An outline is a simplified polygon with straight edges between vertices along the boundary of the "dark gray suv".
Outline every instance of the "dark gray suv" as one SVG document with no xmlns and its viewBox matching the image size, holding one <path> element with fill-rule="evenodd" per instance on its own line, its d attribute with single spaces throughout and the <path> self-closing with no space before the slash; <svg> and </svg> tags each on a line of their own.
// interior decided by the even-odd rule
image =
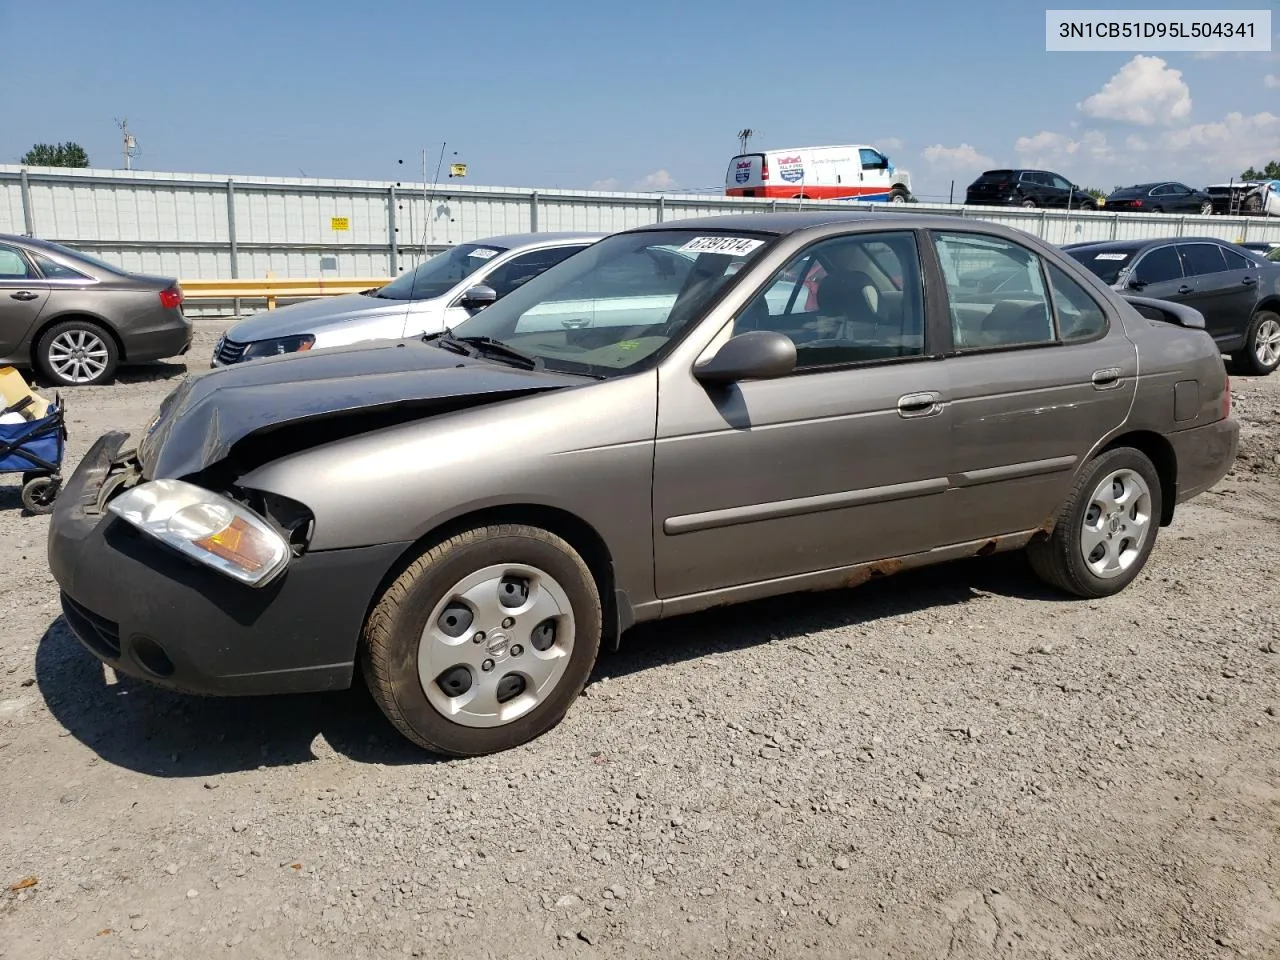
<svg viewBox="0 0 1280 960">
<path fill-rule="evenodd" d="M 1190 306 L 1204 315 L 1207 330 L 1242 373 L 1268 375 L 1280 365 L 1280 267 L 1248 255 L 1249 251 L 1213 237 L 1193 237 L 1093 242 L 1066 245 L 1066 252 L 1114 289 Z"/>
<path fill-rule="evenodd" d="M 111 380 L 120 364 L 164 359 L 185 353 L 191 343 L 192 325 L 182 312 L 183 292 L 175 279 L 131 273 L 61 245 L 32 238 L 0 234 L 0 365 L 32 366 L 54 386 L 97 385 Z"/>
</svg>

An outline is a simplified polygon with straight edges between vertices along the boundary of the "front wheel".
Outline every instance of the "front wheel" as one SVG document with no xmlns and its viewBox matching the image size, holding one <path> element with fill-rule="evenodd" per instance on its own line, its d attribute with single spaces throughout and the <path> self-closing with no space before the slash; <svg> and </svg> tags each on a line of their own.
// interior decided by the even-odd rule
<svg viewBox="0 0 1280 960">
<path fill-rule="evenodd" d="M 890 196 L 889 198 L 891 203 L 904 203 L 908 202 L 908 194 L 906 191 L 899 189 L 895 189 L 890 192 Z"/>
<path fill-rule="evenodd" d="M 1247 334 L 1244 348 L 1231 356 L 1237 369 L 1247 374 L 1258 376 L 1265 376 L 1275 371 L 1280 364 L 1280 314 L 1265 309 L 1254 315 Z"/>
<path fill-rule="evenodd" d="M 1021 206 L 1025 208 L 1036 208 L 1036 202 L 1028 197 L 1021 202 Z"/>
<path fill-rule="evenodd" d="M 1162 510 L 1162 492 L 1157 472 L 1148 457 L 1137 449 L 1122 447 L 1098 455 L 1081 475 L 1059 514 L 1051 537 L 1028 545 L 1027 551 L 1033 570 L 1045 582 L 1065 592 L 1089 599 L 1117 594 L 1138 576 L 1154 547 Z"/>
<path fill-rule="evenodd" d="M 568 543 L 548 531 L 522 524 L 472 528 L 424 551 L 382 594 L 365 624 L 361 661 L 368 686 L 385 715 L 404 736 L 428 750 L 451 756 L 474 756 L 502 751 L 537 738 L 560 722 L 584 686 L 598 654 L 602 628 L 601 602 L 594 577 L 579 554 Z"/>
</svg>

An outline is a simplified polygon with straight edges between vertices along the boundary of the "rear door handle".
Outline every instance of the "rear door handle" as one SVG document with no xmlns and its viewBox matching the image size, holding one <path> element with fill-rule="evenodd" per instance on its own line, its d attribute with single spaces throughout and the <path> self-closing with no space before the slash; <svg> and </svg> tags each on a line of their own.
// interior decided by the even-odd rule
<svg viewBox="0 0 1280 960">
<path fill-rule="evenodd" d="M 1096 389 L 1108 389 L 1113 388 L 1119 384 L 1121 372 L 1119 368 L 1106 368 L 1095 371 L 1092 375 L 1091 380 Z"/>
<path fill-rule="evenodd" d="M 20 301 L 30 301 L 38 298 L 39 294 L 29 291 L 21 291 L 11 294 L 11 298 Z"/>
<path fill-rule="evenodd" d="M 1179 287 L 1177 291 L 1180 294 L 1188 294 L 1194 292 L 1194 288 L 1188 285 L 1183 284 Z"/>
<path fill-rule="evenodd" d="M 918 418 L 934 416 L 940 413 L 942 409 L 941 395 L 936 392 L 927 391 L 908 394 L 899 398 L 897 408 L 900 416 L 904 418 Z"/>
</svg>

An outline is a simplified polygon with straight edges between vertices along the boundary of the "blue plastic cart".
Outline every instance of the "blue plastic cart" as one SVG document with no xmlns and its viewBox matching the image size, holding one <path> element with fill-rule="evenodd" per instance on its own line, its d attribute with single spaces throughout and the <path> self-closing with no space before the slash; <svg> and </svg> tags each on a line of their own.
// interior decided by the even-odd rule
<svg viewBox="0 0 1280 960">
<path fill-rule="evenodd" d="M 26 509 L 35 514 L 50 514 L 62 482 L 61 469 L 67 436 L 63 409 L 60 396 L 56 396 L 43 418 L 34 420 L 0 424 L 0 473 L 22 473 L 21 501 Z M 0 411 L 0 416 L 21 411 L 34 402 L 34 397 L 27 397 Z"/>
</svg>

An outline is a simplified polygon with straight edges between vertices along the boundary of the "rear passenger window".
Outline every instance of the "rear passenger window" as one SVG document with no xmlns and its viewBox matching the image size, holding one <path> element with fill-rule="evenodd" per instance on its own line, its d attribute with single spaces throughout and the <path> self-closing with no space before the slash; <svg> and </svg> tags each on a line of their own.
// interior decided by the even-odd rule
<svg viewBox="0 0 1280 960">
<path fill-rule="evenodd" d="M 1249 261 L 1242 255 L 1232 250 L 1225 248 L 1219 248 L 1224 256 L 1228 270 L 1242 270 L 1249 269 L 1251 265 Z"/>
<path fill-rule="evenodd" d="M 1188 276 L 1204 275 L 1225 272 L 1227 268 L 1221 248 L 1214 244 L 1202 243 L 1178 244 L 1183 261 L 1185 271 Z"/>
<path fill-rule="evenodd" d="M 1077 282 L 1055 265 L 1049 265 L 1049 280 L 1057 315 L 1059 334 L 1062 340 L 1068 342 L 1092 339 L 1104 333 L 1108 327 L 1106 315 L 1093 297 Z"/>
<path fill-rule="evenodd" d="M 1021 245 L 995 237 L 961 233 L 936 233 L 934 239 L 947 287 L 955 348 L 963 349 L 1039 345 L 1057 342 L 1039 256 Z"/>
<path fill-rule="evenodd" d="M 25 258 L 16 250 L 10 247 L 0 246 L 0 279 L 27 279 L 33 275 Z"/>
<path fill-rule="evenodd" d="M 37 266 L 46 279 L 66 279 L 81 280 L 88 279 L 85 275 L 39 254 L 31 254 Z"/>
</svg>

